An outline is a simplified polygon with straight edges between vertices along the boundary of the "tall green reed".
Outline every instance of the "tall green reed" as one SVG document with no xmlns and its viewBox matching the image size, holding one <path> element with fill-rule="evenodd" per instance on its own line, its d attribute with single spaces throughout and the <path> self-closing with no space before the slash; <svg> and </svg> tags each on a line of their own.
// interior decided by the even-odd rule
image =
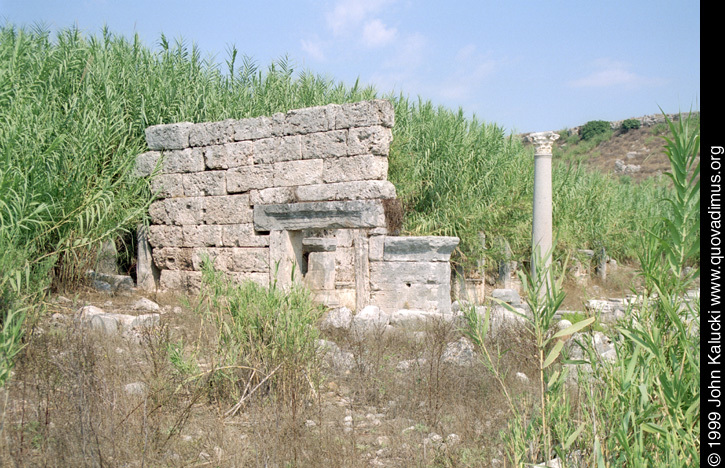
<svg viewBox="0 0 725 468">
<path fill-rule="evenodd" d="M 142 44 L 138 36 L 123 38 L 105 29 L 97 36 L 86 37 L 77 29 L 65 29 L 52 38 L 45 28 L 23 29 L 7 24 L 0 28 L 0 235 L 0 282 L 6 290 L 9 277 L 28 277 L 33 294 L 44 291 L 53 277 L 55 286 L 78 283 L 93 262 L 100 241 L 123 239 L 144 219 L 152 196 L 145 180 L 131 176 L 135 156 L 145 150 L 144 131 L 149 125 L 182 121 L 196 122 L 259 116 L 309 106 L 358 101 L 378 97 L 375 88 L 355 82 L 352 86 L 306 71 L 298 72 L 292 61 L 284 57 L 263 68 L 231 47 L 225 70 L 193 44 L 168 40 L 163 34 L 153 50 Z M 463 239 L 456 260 L 472 266 L 482 254 L 477 232 L 508 239 L 517 258 L 527 258 L 531 171 L 525 168 L 531 156 L 516 137 L 506 136 L 502 128 L 434 105 L 427 101 L 389 95 L 395 106 L 396 118 L 389 174 L 406 208 L 405 233 L 455 235 Z M 560 219 L 560 235 L 565 249 L 604 244 L 612 254 L 632 255 L 631 240 L 638 236 L 633 219 L 652 210 L 649 198 L 623 191 L 616 183 L 581 170 L 567 179 L 555 179 L 561 189 L 555 195 L 555 224 Z M 597 200 L 609 210 L 582 219 L 578 213 L 598 207 Z"/>
</svg>

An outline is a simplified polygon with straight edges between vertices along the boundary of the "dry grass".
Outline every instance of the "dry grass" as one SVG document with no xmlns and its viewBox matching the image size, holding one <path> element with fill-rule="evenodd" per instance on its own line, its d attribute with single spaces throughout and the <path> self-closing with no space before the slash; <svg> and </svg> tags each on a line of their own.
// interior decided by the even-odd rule
<svg viewBox="0 0 725 468">
<path fill-rule="evenodd" d="M 355 365 L 345 372 L 326 367 L 298 411 L 293 413 L 289 405 L 280 405 L 273 388 L 260 388 L 233 417 L 224 417 L 237 401 L 240 390 L 221 375 L 219 354 L 215 352 L 216 330 L 189 308 L 166 297 L 161 328 L 131 339 L 101 336 L 78 325 L 72 318 L 77 306 L 49 306 L 65 319 L 41 319 L 29 338 L 11 381 L 3 392 L 0 464 L 7 466 L 183 466 L 265 467 L 462 466 L 489 467 L 493 459 L 505 460 L 499 432 L 506 428 L 510 413 L 499 389 L 481 365 L 463 367 L 445 363 L 442 358 L 446 344 L 458 339 L 461 335 L 451 323 L 431 324 L 421 334 L 377 332 L 367 336 L 339 333 L 326 335 L 355 356 Z M 517 370 L 534 376 L 533 346 L 512 330 L 498 335 L 496 344 L 505 350 L 503 367 L 514 371 L 507 378 L 512 387 L 535 398 L 535 384 L 520 385 L 513 376 Z M 171 344 L 194 343 L 194 347 L 183 347 L 182 360 L 191 366 L 186 372 L 171 357 Z M 416 360 L 406 372 L 395 369 L 402 360 Z M 443 444 L 425 440 L 433 432 L 444 437 Z M 129 302 L 129 298 L 115 297 L 114 308 Z M 456 434 L 460 440 L 445 443 L 449 434 Z M 144 388 L 137 394 L 130 390 L 129 384 Z"/>
</svg>

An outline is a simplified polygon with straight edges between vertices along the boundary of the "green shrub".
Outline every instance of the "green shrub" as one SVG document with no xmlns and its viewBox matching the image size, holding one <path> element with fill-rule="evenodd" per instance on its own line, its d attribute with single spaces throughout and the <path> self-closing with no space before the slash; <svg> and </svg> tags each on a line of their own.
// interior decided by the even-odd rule
<svg viewBox="0 0 725 468">
<path fill-rule="evenodd" d="M 639 120 L 635 119 L 626 119 L 621 123 L 620 130 L 624 133 L 628 132 L 630 130 L 638 129 L 641 127 L 641 123 Z"/>
<path fill-rule="evenodd" d="M 225 357 L 227 367 L 248 371 L 227 374 L 237 388 L 253 389 L 264 383 L 271 389 L 279 404 L 291 405 L 295 411 L 317 378 L 318 369 L 317 350 L 317 340 L 319 336 L 316 324 L 324 308 L 313 303 L 310 291 L 295 283 L 289 290 L 277 288 L 274 284 L 268 288 L 250 281 L 239 284 L 227 277 L 225 273 L 214 269 L 207 258 L 203 263 L 201 291 L 197 299 L 197 308 L 204 318 L 214 323 L 218 330 L 218 354 Z M 241 397 L 249 396 L 243 393 Z"/>
<path fill-rule="evenodd" d="M 610 122 L 599 120 L 594 121 L 590 121 L 588 122 L 580 128 L 580 132 L 582 140 L 587 140 L 591 139 L 597 135 L 604 134 L 611 130 Z"/>
</svg>

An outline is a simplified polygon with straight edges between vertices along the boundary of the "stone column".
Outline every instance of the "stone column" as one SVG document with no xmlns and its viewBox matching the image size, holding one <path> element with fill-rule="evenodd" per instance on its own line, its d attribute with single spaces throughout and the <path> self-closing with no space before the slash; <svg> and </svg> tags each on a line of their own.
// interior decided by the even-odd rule
<svg viewBox="0 0 725 468">
<path fill-rule="evenodd" d="M 550 131 L 529 134 L 529 139 L 536 145 L 534 176 L 533 207 L 532 252 L 532 274 L 535 275 L 537 251 L 542 258 L 550 253 L 552 248 L 552 178 L 551 174 L 552 168 L 552 144 L 560 137 L 557 133 Z M 545 266 L 549 266 L 552 257 L 548 256 L 545 262 Z"/>
</svg>

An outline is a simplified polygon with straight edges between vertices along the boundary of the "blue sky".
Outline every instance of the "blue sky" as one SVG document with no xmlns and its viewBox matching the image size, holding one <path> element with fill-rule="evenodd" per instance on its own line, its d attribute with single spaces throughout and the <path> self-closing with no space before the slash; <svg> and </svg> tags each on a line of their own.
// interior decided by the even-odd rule
<svg viewBox="0 0 725 468">
<path fill-rule="evenodd" d="M 230 44 L 263 66 L 286 54 L 298 70 L 307 69 L 351 84 L 358 78 L 384 94 L 393 91 L 454 108 L 517 132 L 555 130 L 580 125 L 592 119 L 615 120 L 657 113 L 660 107 L 667 112 L 700 110 L 700 1 L 535 1 L 499 2 L 487 1 L 339 0 L 255 1 L 115 0 L 0 0 L 0 21 L 20 26 L 42 23 L 55 30 L 75 25 L 88 34 L 98 34 L 105 23 L 112 32 L 130 37 L 136 32 L 147 46 L 156 47 L 161 33 L 172 39 L 180 37 L 223 62 Z"/>
</svg>

